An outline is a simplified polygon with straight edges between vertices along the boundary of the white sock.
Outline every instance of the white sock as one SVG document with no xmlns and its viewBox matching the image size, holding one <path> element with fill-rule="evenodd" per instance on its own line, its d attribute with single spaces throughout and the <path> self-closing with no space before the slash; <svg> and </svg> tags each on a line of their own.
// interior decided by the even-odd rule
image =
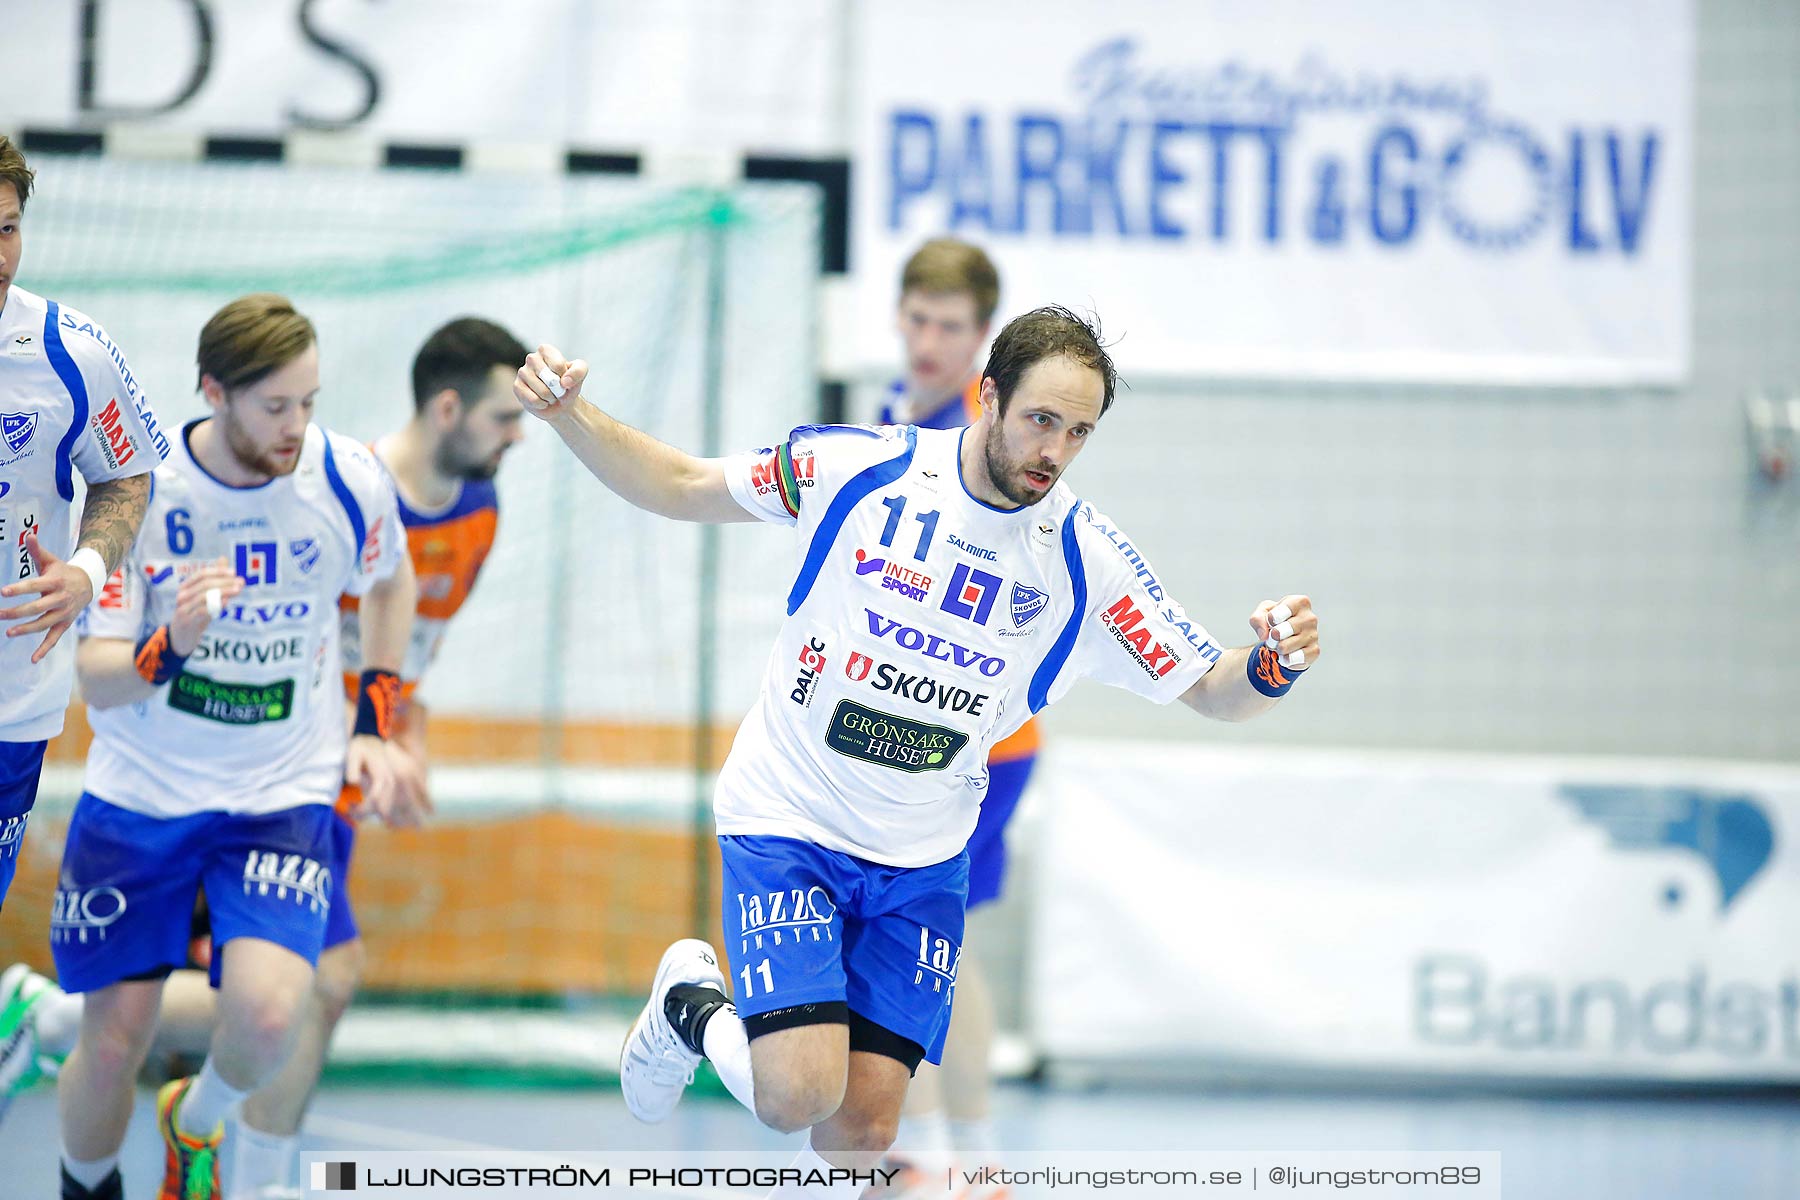
<svg viewBox="0 0 1800 1200">
<path fill-rule="evenodd" d="M 853 1179 L 834 1184 L 822 1183 L 810 1184 L 780 1184 L 768 1193 L 770 1200 L 857 1200 L 863 1189 L 863 1184 Z M 822 1177 L 829 1177 L 829 1173 L 837 1169 L 819 1155 L 809 1142 L 790 1166 L 806 1174 L 817 1171 Z"/>
<path fill-rule="evenodd" d="M 62 1150 L 61 1159 L 62 1168 L 79 1184 L 90 1191 L 99 1185 L 117 1168 L 118 1160 L 117 1154 L 90 1161 L 81 1161 L 72 1157 L 64 1146 Z"/>
<path fill-rule="evenodd" d="M 198 1139 L 208 1139 L 249 1092 L 234 1088 L 219 1075 L 213 1060 L 209 1054 L 200 1073 L 189 1087 L 176 1114 L 177 1131 Z"/>
<path fill-rule="evenodd" d="M 226 1193 L 230 1200 L 253 1197 L 263 1188 L 273 1186 L 288 1186 L 293 1182 L 297 1148 L 297 1137 L 267 1133 L 253 1128 L 240 1119 L 235 1123 L 231 1138 L 233 1161 L 230 1184 Z"/>
<path fill-rule="evenodd" d="M 901 1117 L 896 1138 L 890 1154 L 912 1159 L 948 1160 L 952 1149 L 952 1138 L 949 1124 L 943 1110 Z"/>
<path fill-rule="evenodd" d="M 744 1026 L 734 1006 L 728 1005 L 714 1011 L 708 1019 L 702 1035 L 702 1049 L 733 1096 L 754 1114 L 755 1104 L 750 1049 Z"/>
<path fill-rule="evenodd" d="M 997 1148 L 997 1140 L 992 1119 L 984 1117 L 976 1120 L 949 1120 L 948 1125 L 950 1137 L 955 1149 L 966 1158 L 979 1158 L 992 1154 Z"/>
<path fill-rule="evenodd" d="M 73 1050 L 78 1036 L 83 1005 L 83 995 L 58 991 L 40 1000 L 33 1009 L 31 1018 L 40 1052 L 59 1058 L 65 1057 Z"/>
</svg>

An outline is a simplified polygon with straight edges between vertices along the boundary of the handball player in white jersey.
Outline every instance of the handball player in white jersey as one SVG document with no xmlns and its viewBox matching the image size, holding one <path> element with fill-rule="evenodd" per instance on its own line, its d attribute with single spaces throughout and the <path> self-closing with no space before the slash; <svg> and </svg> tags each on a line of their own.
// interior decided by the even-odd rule
<svg viewBox="0 0 1800 1200">
<path fill-rule="evenodd" d="M 854 1197 L 893 1138 L 909 1078 L 922 1059 L 939 1060 L 954 993 L 968 880 L 967 845 L 987 788 L 987 750 L 1085 677 L 1231 721 L 1269 710 L 1319 655 L 1318 621 L 1304 594 L 1260 602 L 1248 618 L 1257 644 L 1227 649 L 1187 615 L 1129 539 L 1061 479 L 1113 400 L 1115 371 L 1093 325 L 1054 306 L 1018 316 L 997 335 L 980 383 L 980 418 L 969 428 L 801 426 L 777 447 L 727 459 L 699 460 L 615 421 L 579 395 L 588 368 L 547 345 L 528 357 L 514 384 L 522 404 L 546 420 L 593 473 L 627 501 L 676 519 L 719 522 L 759 519 L 795 527 L 803 554 L 759 697 L 741 726 L 717 785 L 715 812 L 723 862 L 723 927 L 733 998 L 710 946 L 679 941 L 663 956 L 648 1003 L 628 1037 L 620 1070 L 628 1108 L 648 1122 L 666 1118 L 704 1055 L 738 1099 L 773 1129 L 812 1133 L 780 1195 Z"/>
<path fill-rule="evenodd" d="M 23 247 L 23 216 L 36 176 L 12 140 L 0 135 L 0 630 L 0 875 L 0 908 L 5 900 L 36 794 L 47 742 L 61 732 L 74 675 L 75 639 L 63 637 L 127 552 L 143 517 L 150 489 L 148 474 L 167 454 L 168 444 L 121 350 L 87 316 L 15 285 Z M 0 1106 L 19 1069 L 20 1021 L 38 985 L 22 967 L 0 975 Z M 78 533 L 70 535 L 75 476 L 87 484 Z"/>
<path fill-rule="evenodd" d="M 346 778 L 360 786 L 372 811 L 386 811 L 395 774 L 386 742 L 416 595 L 393 485 L 366 447 L 310 422 L 320 377 L 313 326 L 282 297 L 264 294 L 234 300 L 210 318 L 199 340 L 200 385 L 212 415 L 184 426 L 154 480 L 150 509 L 130 556 L 84 621 L 77 665 L 94 732 L 84 787 L 69 828 L 50 934 L 60 984 L 86 994 L 77 1044 L 59 1075 L 64 1198 L 119 1197 L 117 1158 L 131 1110 L 133 1081 L 152 1039 L 164 977 L 185 962 L 195 889 L 204 889 L 213 931 L 212 975 L 221 995 L 210 1051 L 199 1075 L 166 1084 L 156 1099 L 157 1122 L 166 1150 L 162 1198 L 200 1200 L 217 1195 L 221 1123 L 243 1097 L 268 1080 L 287 1059 L 339 887 L 331 869 L 333 805 Z M 360 596 L 363 665 L 354 730 L 347 739 L 337 601 L 343 592 Z"/>
</svg>

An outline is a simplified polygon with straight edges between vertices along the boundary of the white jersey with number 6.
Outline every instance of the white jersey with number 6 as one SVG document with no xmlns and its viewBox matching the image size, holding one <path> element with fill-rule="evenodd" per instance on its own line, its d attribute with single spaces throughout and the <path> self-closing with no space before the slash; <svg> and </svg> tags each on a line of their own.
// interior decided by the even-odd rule
<svg viewBox="0 0 1800 1200">
<path fill-rule="evenodd" d="M 741 727 L 719 781 L 714 809 L 720 834 L 790 836 L 887 865 L 914 867 L 940 862 L 961 852 L 975 826 L 987 782 L 987 750 L 1086 676 L 1164 703 L 1174 700 L 1217 661 L 1221 650 L 1172 598 L 1128 539 L 1060 482 L 1038 504 L 1006 511 L 972 497 L 959 474 L 960 447 L 967 431 L 907 427 L 805 426 L 778 447 L 728 459 L 727 482 L 740 505 L 764 520 L 796 526 L 804 553 L 760 695 Z"/>
<path fill-rule="evenodd" d="M 155 472 L 150 507 L 131 554 L 83 619 L 82 636 L 136 640 L 171 619 L 182 577 L 222 557 L 248 585 L 209 626 L 178 674 L 136 704 L 87 711 L 94 731 L 84 789 L 122 807 L 164 818 L 206 810 L 257 813 L 335 800 L 340 790 L 347 735 L 339 650 L 338 596 L 360 593 L 395 570 L 406 547 L 391 479 L 364 445 L 311 425 L 294 472 L 256 487 L 231 487 L 210 476 L 194 459 L 188 443 L 196 422 L 183 429 L 166 463 Z"/>
</svg>

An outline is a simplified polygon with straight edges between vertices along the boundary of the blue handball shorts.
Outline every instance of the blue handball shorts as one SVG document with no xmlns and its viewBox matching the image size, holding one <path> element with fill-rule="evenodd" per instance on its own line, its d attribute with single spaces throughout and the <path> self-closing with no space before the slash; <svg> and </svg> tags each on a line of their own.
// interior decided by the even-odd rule
<svg viewBox="0 0 1800 1200">
<path fill-rule="evenodd" d="M 929 1062 L 940 1063 L 948 1027 L 961 948 L 969 867 L 967 851 L 945 862 L 922 868 L 901 868 L 875 863 L 797 839 L 768 836 L 721 836 L 724 946 L 735 970 L 732 983 L 738 1013 L 747 1017 L 804 1004 L 839 1001 L 861 1017 L 924 1048 Z"/>
<path fill-rule="evenodd" d="M 15 873 L 28 819 L 35 802 L 47 741 L 31 742 L 0 742 L 0 907 L 4 906 L 5 899 Z"/>
<path fill-rule="evenodd" d="M 356 825 L 341 814 L 334 811 L 329 835 L 330 849 L 328 864 L 331 874 L 328 916 L 322 947 L 328 949 L 359 938 L 359 930 L 348 892 L 348 880 L 356 837 Z"/>
<path fill-rule="evenodd" d="M 1004 831 L 1015 811 L 1027 784 L 1035 762 L 1035 755 L 989 765 L 989 784 L 980 811 L 977 825 L 968 845 L 970 860 L 970 878 L 967 906 L 970 910 L 998 899 L 1003 889 L 1008 859 Z"/>
<path fill-rule="evenodd" d="M 69 992 L 85 992 L 185 965 L 196 889 L 204 889 L 215 949 L 209 970 L 214 987 L 219 983 L 226 947 L 237 937 L 253 937 L 278 944 L 316 964 L 327 926 L 331 893 L 331 806 L 324 804 L 303 805 L 267 814 L 243 815 L 212 811 L 171 818 L 136 813 L 85 792 L 79 799 L 69 826 L 51 924 L 52 950 L 61 986 Z"/>
</svg>

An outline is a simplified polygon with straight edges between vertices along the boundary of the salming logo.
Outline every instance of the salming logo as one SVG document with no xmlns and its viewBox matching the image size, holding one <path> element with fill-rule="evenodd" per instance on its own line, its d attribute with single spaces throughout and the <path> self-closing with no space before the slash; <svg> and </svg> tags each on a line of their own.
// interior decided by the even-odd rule
<svg viewBox="0 0 1800 1200">
<path fill-rule="evenodd" d="M 291 893 L 295 903 L 310 903 L 313 912 L 319 912 L 329 909 L 331 872 L 316 861 L 301 855 L 251 850 L 247 855 L 243 878 L 244 893 L 264 896 L 273 894 L 277 899 L 288 899 Z"/>
</svg>

